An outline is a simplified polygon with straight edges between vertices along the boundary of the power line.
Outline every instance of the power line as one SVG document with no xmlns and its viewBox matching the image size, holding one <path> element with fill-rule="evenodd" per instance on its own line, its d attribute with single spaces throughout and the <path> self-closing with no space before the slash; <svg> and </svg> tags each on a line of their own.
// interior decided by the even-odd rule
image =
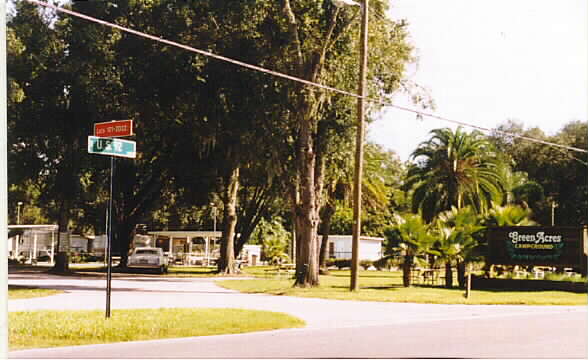
<svg viewBox="0 0 588 360">
<path fill-rule="evenodd" d="M 51 4 L 37 0 L 26 0 L 27 1 L 45 7 L 51 8 L 57 11 L 89 21 L 113 28 L 158 42 L 176 47 L 205 56 L 230 63 L 253 70 L 301 83 L 355 98 L 363 97 L 357 94 L 300 78 L 247 63 L 193 47 L 135 30 L 89 16 Z M 519 138 L 528 141 L 576 152 L 588 153 L 588 150 L 559 144 L 530 137 L 504 131 L 496 129 L 488 128 L 456 120 L 449 119 L 438 115 L 397 105 L 377 99 L 366 97 L 366 101 L 392 107 L 403 111 L 415 113 L 420 119 L 424 116 L 435 119 L 487 132 L 494 132 L 506 136 Z"/>
<path fill-rule="evenodd" d="M 313 82 L 297 77 L 275 71 L 247 63 L 193 47 L 135 30 L 112 23 L 86 15 L 51 4 L 36 0 L 26 0 L 26 1 L 77 17 L 109 27 L 113 28 L 145 38 L 193 52 L 219 60 L 223 61 L 264 73 L 302 83 L 349 96 L 360 98 L 359 95 L 332 87 L 325 85 Z"/>
<path fill-rule="evenodd" d="M 383 105 L 388 105 L 401 110 L 415 113 L 420 118 L 424 116 L 459 125 L 468 127 L 486 132 L 494 132 L 498 134 L 510 137 L 515 137 L 520 139 L 568 150 L 577 152 L 588 153 L 588 150 L 570 146 L 555 143 L 510 132 L 499 130 L 495 128 L 488 128 L 456 120 L 449 119 L 438 115 L 408 108 L 383 102 L 379 103 Z"/>
</svg>

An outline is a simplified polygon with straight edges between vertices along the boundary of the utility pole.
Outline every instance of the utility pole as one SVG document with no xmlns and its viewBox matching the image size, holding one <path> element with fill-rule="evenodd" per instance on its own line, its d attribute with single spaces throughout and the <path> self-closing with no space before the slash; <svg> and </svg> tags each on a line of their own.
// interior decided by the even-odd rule
<svg viewBox="0 0 588 360">
<path fill-rule="evenodd" d="M 20 213 L 21 207 L 23 204 L 22 200 L 21 202 L 20 200 L 17 204 L 17 225 L 20 225 Z"/>
<path fill-rule="evenodd" d="M 363 173 L 363 146 L 365 131 L 365 105 L 366 89 L 367 67 L 368 43 L 368 16 L 369 0 L 363 0 L 363 4 L 361 5 L 362 19 L 360 41 L 360 71 L 358 95 L 358 107 L 357 111 L 358 117 L 356 144 L 355 163 L 354 187 L 353 192 L 354 216 L 352 240 L 352 252 L 351 273 L 350 290 L 355 291 L 359 290 L 358 278 L 359 264 L 359 247 L 361 232 L 361 205 L 362 193 L 361 189 Z"/>
<path fill-rule="evenodd" d="M 551 206 L 551 225 L 552 227 L 555 226 L 555 207 L 556 209 L 559 205 L 554 201 L 552 201 Z"/>
<path fill-rule="evenodd" d="M 217 209 L 215 204 L 213 203 L 209 204 L 212 206 L 213 226 L 213 233 L 216 233 L 216 225 Z"/>
<path fill-rule="evenodd" d="M 8 213 L 8 200 L 7 161 L 7 83 L 6 52 L 6 1 L 0 2 L 0 58 L 4 60 L 0 65 L 0 98 L 4 105 L 0 107 L 0 214 L 0 232 L 3 236 L 4 240 L 0 241 L 0 254 L 2 255 L 0 259 L 0 276 L 4 279 L 8 279 L 8 267 L 7 258 L 8 246 L 5 234 L 8 234 L 8 218 L 4 215 Z M 0 312 L 0 321 L 5 329 L 4 324 L 8 324 L 8 313 L 4 309 L 8 309 L 8 296 L 2 296 L 0 300 L 0 306 L 4 310 Z M 2 331 L 0 338 L 0 348 L 8 349 L 8 331 Z"/>
</svg>

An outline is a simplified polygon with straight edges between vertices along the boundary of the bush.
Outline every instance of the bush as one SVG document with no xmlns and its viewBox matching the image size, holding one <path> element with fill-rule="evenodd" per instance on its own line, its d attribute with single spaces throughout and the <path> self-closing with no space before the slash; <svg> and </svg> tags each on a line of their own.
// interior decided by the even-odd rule
<svg viewBox="0 0 588 360">
<path fill-rule="evenodd" d="M 98 256 L 94 254 L 90 253 L 83 252 L 81 253 L 70 253 L 70 257 L 69 259 L 70 263 L 81 263 L 96 262 L 100 262 L 104 261 L 104 256 Z"/>
<path fill-rule="evenodd" d="M 349 268 L 351 267 L 351 259 L 335 259 L 334 264 L 338 269 Z"/>
<path fill-rule="evenodd" d="M 361 260 L 359 264 L 364 270 L 368 270 L 373 264 L 373 261 L 369 260 Z"/>
<path fill-rule="evenodd" d="M 81 263 L 82 261 L 82 256 L 80 254 L 76 253 L 71 253 L 69 258 L 69 262 L 72 263 Z"/>
<path fill-rule="evenodd" d="M 386 270 L 390 270 L 392 266 L 392 263 L 390 258 L 388 257 L 383 257 L 378 260 L 374 261 L 373 264 L 376 268 L 379 271 Z"/>
<path fill-rule="evenodd" d="M 98 262 L 103 261 L 103 257 L 101 257 L 88 253 L 84 254 L 82 254 L 82 261 L 85 262 Z"/>
<path fill-rule="evenodd" d="M 328 258 L 326 261 L 326 266 L 327 268 L 335 266 L 336 260 L 335 258 Z"/>
</svg>

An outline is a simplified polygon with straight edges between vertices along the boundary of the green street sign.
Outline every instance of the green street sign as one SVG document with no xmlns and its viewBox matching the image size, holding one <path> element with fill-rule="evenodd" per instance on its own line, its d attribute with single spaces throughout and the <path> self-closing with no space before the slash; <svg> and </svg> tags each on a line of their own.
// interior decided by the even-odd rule
<svg viewBox="0 0 588 360">
<path fill-rule="evenodd" d="M 111 138 L 98 137 L 94 136 L 88 136 L 88 153 L 92 153 L 96 154 L 130 158 L 136 158 L 136 142 L 134 141 Z"/>
</svg>

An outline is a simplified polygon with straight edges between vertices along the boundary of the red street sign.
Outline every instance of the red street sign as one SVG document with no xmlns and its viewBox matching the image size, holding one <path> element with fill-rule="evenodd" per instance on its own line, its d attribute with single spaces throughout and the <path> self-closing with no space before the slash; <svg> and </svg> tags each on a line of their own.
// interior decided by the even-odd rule
<svg viewBox="0 0 588 360">
<path fill-rule="evenodd" d="M 94 135 L 98 137 L 118 137 L 129 136 L 133 135 L 133 120 L 119 120 L 121 121 L 116 121 L 97 123 L 94 124 Z"/>
</svg>

